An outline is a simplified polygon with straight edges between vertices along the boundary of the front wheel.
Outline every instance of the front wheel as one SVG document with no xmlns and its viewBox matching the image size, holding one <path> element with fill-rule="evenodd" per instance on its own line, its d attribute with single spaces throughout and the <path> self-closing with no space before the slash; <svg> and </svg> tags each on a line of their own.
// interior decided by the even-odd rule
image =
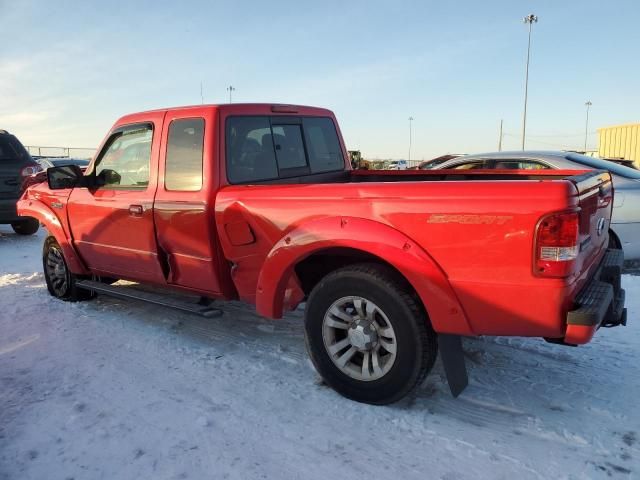
<svg viewBox="0 0 640 480">
<path fill-rule="evenodd" d="M 342 268 L 329 274 L 320 281 L 310 294 L 305 311 L 305 337 L 308 351 L 314 365 L 327 384 L 344 396 L 357 401 L 378 405 L 392 403 L 401 399 L 421 383 L 434 364 L 437 354 L 436 334 L 431 327 L 425 313 L 416 301 L 408 284 L 393 270 L 377 264 L 359 264 Z"/>
<path fill-rule="evenodd" d="M 40 225 L 38 220 L 30 217 L 26 217 L 25 219 L 15 222 L 11 223 L 11 226 L 15 233 L 22 235 L 31 235 L 35 234 L 38 230 Z"/>
<path fill-rule="evenodd" d="M 77 276 L 69 270 L 61 248 L 54 237 L 50 236 L 45 239 L 43 250 L 43 264 L 44 274 L 48 291 L 54 297 L 67 301 L 77 301 L 86 300 L 94 297 L 93 292 L 76 287 Z"/>
</svg>

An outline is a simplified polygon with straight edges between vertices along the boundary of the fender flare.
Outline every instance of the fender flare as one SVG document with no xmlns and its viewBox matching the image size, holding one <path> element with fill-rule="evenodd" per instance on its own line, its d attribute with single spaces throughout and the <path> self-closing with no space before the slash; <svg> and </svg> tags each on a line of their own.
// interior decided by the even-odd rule
<svg viewBox="0 0 640 480">
<path fill-rule="evenodd" d="M 70 271 L 75 274 L 81 275 L 85 275 L 90 273 L 85 266 L 76 250 L 71 243 L 65 230 L 58 217 L 49 207 L 39 200 L 29 199 L 24 198 L 18 201 L 17 208 L 19 215 L 34 217 L 44 225 L 50 235 L 54 237 L 61 248 L 63 252 L 64 258 Z"/>
<path fill-rule="evenodd" d="M 331 248 L 344 247 L 362 251 L 373 255 L 390 264 L 400 272 L 414 288 L 426 309 L 435 332 L 465 335 L 474 335 L 460 302 L 442 269 L 424 249 L 398 230 L 376 221 L 352 217 L 328 217 L 311 221 L 298 226 L 288 233 L 276 243 L 266 258 L 259 275 L 256 294 L 256 307 L 259 314 L 271 318 L 281 318 L 283 311 L 283 302 L 286 286 L 298 263 L 314 253 Z"/>
</svg>

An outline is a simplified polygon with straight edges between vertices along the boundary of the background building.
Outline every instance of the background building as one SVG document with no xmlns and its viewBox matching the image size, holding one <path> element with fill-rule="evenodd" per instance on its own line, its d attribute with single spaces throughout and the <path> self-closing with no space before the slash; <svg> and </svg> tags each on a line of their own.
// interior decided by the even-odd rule
<svg viewBox="0 0 640 480">
<path fill-rule="evenodd" d="M 601 158 L 619 158 L 627 160 L 632 160 L 637 167 L 640 167 L 640 123 L 635 123 L 609 127 L 605 127 L 598 129 L 598 156 Z"/>
</svg>

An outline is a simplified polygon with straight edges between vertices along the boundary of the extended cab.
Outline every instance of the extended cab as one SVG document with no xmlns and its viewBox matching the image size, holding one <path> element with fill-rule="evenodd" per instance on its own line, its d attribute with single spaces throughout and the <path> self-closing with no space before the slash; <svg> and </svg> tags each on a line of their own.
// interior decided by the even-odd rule
<svg viewBox="0 0 640 480">
<path fill-rule="evenodd" d="M 255 305 L 259 314 L 274 319 L 305 301 L 305 336 L 311 359 L 325 381 L 343 395 L 359 401 L 380 404 L 397 401 L 418 385 L 433 366 L 439 348 L 452 392 L 456 396 L 467 383 L 460 337 L 483 335 L 533 336 L 568 345 L 586 344 L 599 327 L 625 324 L 624 291 L 620 286 L 622 251 L 607 248 L 613 193 L 610 174 L 599 171 L 353 171 L 333 113 L 324 109 L 289 105 L 233 104 L 164 109 L 125 116 L 116 122 L 85 173 L 73 166 L 49 168 L 48 183 L 30 187 L 19 203 L 19 213 L 40 219 L 50 232 L 44 243 L 43 264 L 49 293 L 64 300 L 78 300 L 118 286 L 98 287 L 119 278 L 219 300 L 239 299 Z"/>
</svg>

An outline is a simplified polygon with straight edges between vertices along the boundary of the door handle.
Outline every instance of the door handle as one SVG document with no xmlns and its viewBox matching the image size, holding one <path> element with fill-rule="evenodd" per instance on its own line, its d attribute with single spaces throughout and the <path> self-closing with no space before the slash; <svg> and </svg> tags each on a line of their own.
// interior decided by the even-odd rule
<svg viewBox="0 0 640 480">
<path fill-rule="evenodd" d="M 137 217 L 142 216 L 143 212 L 143 207 L 140 205 L 130 205 L 128 209 L 129 213 L 131 216 L 135 216 Z"/>
</svg>

